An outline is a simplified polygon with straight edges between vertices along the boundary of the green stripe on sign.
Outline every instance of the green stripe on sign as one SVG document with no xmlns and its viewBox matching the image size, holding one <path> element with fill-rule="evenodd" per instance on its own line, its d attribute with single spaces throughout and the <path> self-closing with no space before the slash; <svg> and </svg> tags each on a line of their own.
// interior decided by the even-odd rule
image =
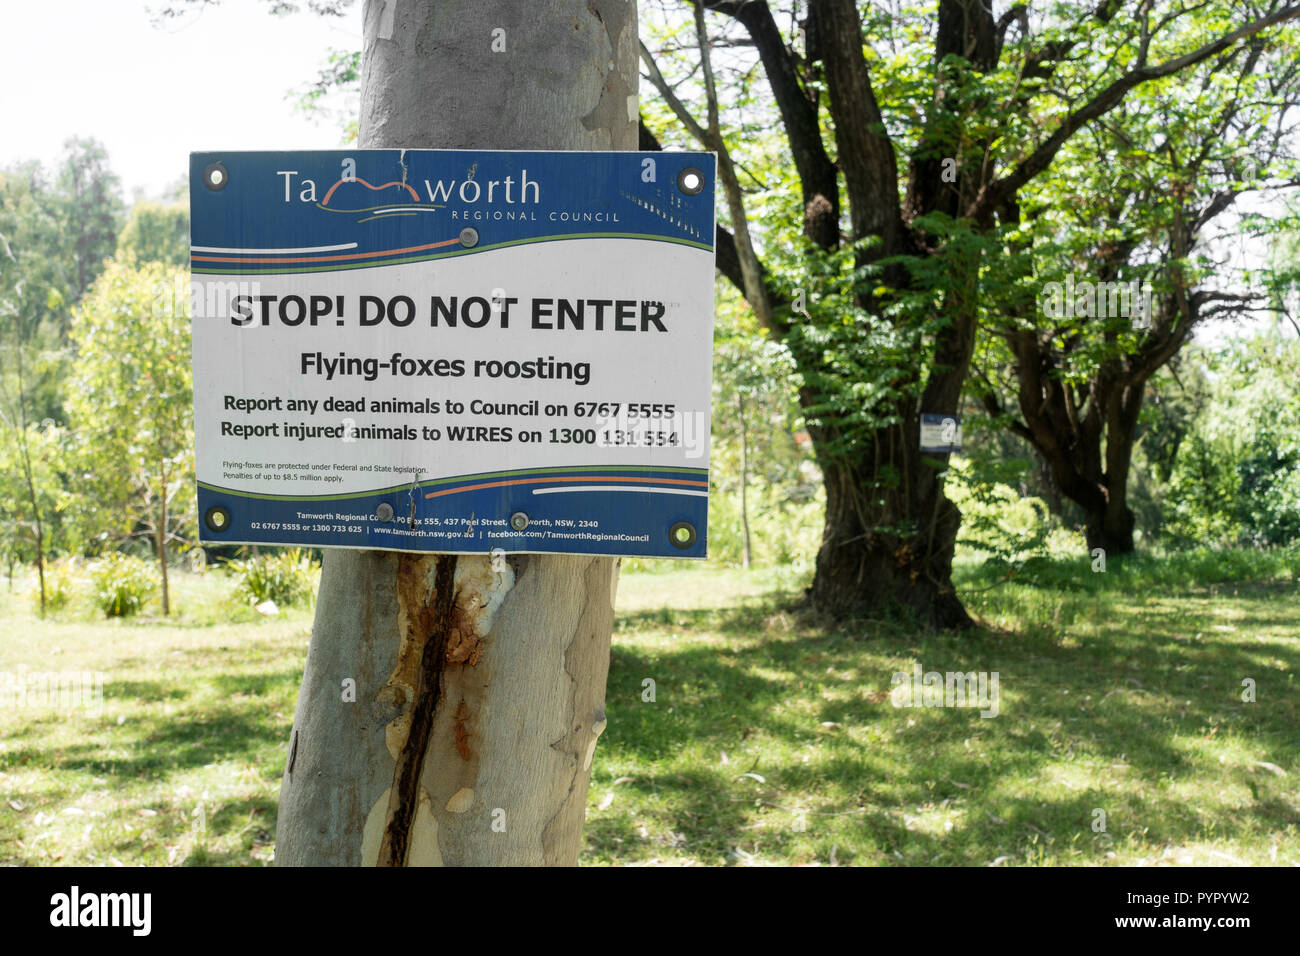
<svg viewBox="0 0 1300 956">
<path fill-rule="evenodd" d="M 216 268 L 204 263 L 191 263 L 191 273 L 196 274 L 212 275 L 253 274 L 304 274 L 320 272 L 351 270 L 420 262 L 452 257 L 535 243 L 595 238 L 630 239 L 664 242 L 683 245 L 709 252 L 715 251 L 712 245 L 690 240 L 653 235 L 618 233 L 586 233 L 566 235 L 528 238 L 507 242 L 477 246 L 472 248 L 405 258 L 381 259 L 365 262 L 328 264 L 312 268 L 286 268 L 282 265 L 270 268 Z"/>
<path fill-rule="evenodd" d="M 512 470 L 473 474 L 421 481 L 416 485 L 417 489 L 474 480 L 503 477 L 602 471 L 618 473 L 637 472 L 674 473 L 707 478 L 708 470 L 665 466 L 642 466 L 588 465 Z M 318 501 L 345 500 L 398 492 L 412 488 L 409 482 L 366 491 L 333 495 L 282 495 L 255 493 L 234 490 L 199 480 L 198 485 L 207 490 L 237 497 L 262 500 L 309 500 Z"/>
</svg>

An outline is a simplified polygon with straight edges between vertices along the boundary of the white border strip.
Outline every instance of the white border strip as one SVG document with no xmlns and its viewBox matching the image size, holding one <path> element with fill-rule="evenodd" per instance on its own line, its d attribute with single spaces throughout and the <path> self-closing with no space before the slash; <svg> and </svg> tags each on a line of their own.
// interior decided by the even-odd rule
<svg viewBox="0 0 1300 956">
<path fill-rule="evenodd" d="M 678 489 L 669 489 L 646 486 L 568 486 L 568 487 L 537 489 L 532 490 L 533 495 L 575 492 L 605 491 L 618 492 L 636 492 L 658 494 L 670 494 L 690 496 L 708 497 L 708 492 Z"/>
<path fill-rule="evenodd" d="M 216 253 L 263 254 L 303 253 L 335 251 L 357 248 L 357 242 L 325 246 L 294 248 L 231 248 L 196 246 L 191 246 L 191 252 Z"/>
</svg>

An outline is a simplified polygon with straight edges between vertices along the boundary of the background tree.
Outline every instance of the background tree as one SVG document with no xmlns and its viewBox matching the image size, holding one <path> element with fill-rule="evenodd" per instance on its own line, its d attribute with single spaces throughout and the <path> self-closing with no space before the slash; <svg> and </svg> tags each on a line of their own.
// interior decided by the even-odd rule
<svg viewBox="0 0 1300 956">
<path fill-rule="evenodd" d="M 1295 374 L 1300 362 L 1300 341 L 1286 325 L 1277 324 L 1252 337 L 1234 339 L 1220 349 L 1203 351 L 1210 373 L 1210 395 L 1195 417 L 1164 490 L 1168 535 L 1177 543 L 1262 546 L 1288 545 L 1300 537 L 1300 382 Z"/>
<path fill-rule="evenodd" d="M 21 394 L 27 404 L 22 416 L 33 422 L 63 419 L 62 400 L 67 357 L 65 345 L 68 313 L 76 292 L 69 284 L 59 212 L 60 197 L 39 163 L 27 162 L 0 171 L 0 236 L 4 236 L 4 247 L 0 249 L 0 292 L 7 304 L 0 312 L 0 337 L 7 352 L 0 366 L 0 385 L 7 389 L 11 401 Z M 24 360 L 22 388 L 14 380 L 18 371 L 19 350 Z M 18 410 L 11 406 L 7 412 L 16 421 Z"/>
<path fill-rule="evenodd" d="M 1022 190 L 1050 167 L 1074 134 L 1108 116 L 1134 89 L 1212 59 L 1272 27 L 1300 16 L 1300 7 L 1273 6 L 1262 16 L 1246 3 L 1213 12 L 1154 2 L 1126 12 L 1116 3 L 1060 5 L 1044 15 L 1014 5 L 999 16 L 981 0 L 939 0 L 936 15 L 906 9 L 872 12 L 866 26 L 854 0 L 821 0 L 783 5 L 781 21 L 803 22 L 802 52 L 765 2 L 695 0 L 697 107 L 665 78 L 650 50 L 643 51 L 648 76 L 685 132 L 719 153 L 724 176 L 744 142 L 724 133 L 700 4 L 740 26 L 755 49 L 780 116 L 801 199 L 808 319 L 791 313 L 792 289 L 757 257 L 742 193 L 729 182 L 725 191 L 732 233 L 720 243 L 719 266 L 746 296 L 760 320 L 791 349 L 805 384 L 801 397 L 826 481 L 826 524 L 811 595 L 814 604 L 836 614 L 853 614 L 886 603 L 903 604 L 934 626 L 971 623 L 951 585 L 951 563 L 960 515 L 942 493 L 942 460 L 926 462 L 917 445 L 920 414 L 956 412 L 971 359 L 984 298 L 983 269 L 1018 223 Z M 928 37 L 932 56 L 925 65 L 915 37 Z M 823 119 L 833 132 L 834 161 L 823 139 Z M 841 182 L 849 229 L 841 235 Z M 719 43 L 737 42 L 728 31 Z"/>
<path fill-rule="evenodd" d="M 1088 547 L 1122 555 L 1133 551 L 1135 520 L 1127 500 L 1133 452 L 1148 385 L 1156 371 L 1172 360 L 1204 321 L 1267 307 L 1269 289 L 1224 252 L 1225 235 L 1283 229 L 1294 222 L 1280 203 L 1245 221 L 1234 214 L 1239 196 L 1254 191 L 1269 195 L 1298 181 L 1288 113 L 1300 97 L 1300 58 L 1290 33 L 1255 38 L 1177 76 L 1145 85 L 1063 148 L 1053 168 L 1023 189 L 1014 247 L 1032 243 L 1032 275 L 1017 306 L 1015 294 L 990 303 L 987 327 L 1006 344 L 1000 369 L 991 373 L 1007 386 L 978 388 L 992 413 L 1015 408 L 1008 427 L 1031 444 L 1049 467 L 1054 486 L 1082 510 Z"/>
<path fill-rule="evenodd" d="M 146 535 L 155 551 L 162 579 L 162 613 L 169 614 L 168 548 L 193 521 L 194 449 L 188 284 L 184 273 L 153 262 L 137 266 L 111 261 L 74 314 L 72 340 L 79 354 L 70 383 L 68 403 L 77 471 L 75 507 L 87 524 L 100 523 L 116 536 Z"/>
<path fill-rule="evenodd" d="M 156 262 L 175 268 L 189 268 L 189 216 L 187 204 L 181 203 L 165 204 L 149 200 L 142 200 L 132 205 L 118 238 L 115 258 L 126 263 Z"/>
<path fill-rule="evenodd" d="M 49 483 L 51 446 L 47 440 L 47 428 L 61 412 L 57 373 L 57 352 L 49 346 L 59 338 L 58 318 L 65 301 L 56 261 L 50 254 L 57 237 L 57 226 L 48 211 L 49 190 L 37 164 L 29 163 L 0 172 L 0 424 L 6 443 L 3 502 L 6 519 L 7 552 L 14 555 L 26 541 L 36 564 L 42 617 L 46 609 L 46 561 L 52 488 Z"/>
<path fill-rule="evenodd" d="M 711 464 L 711 479 L 715 493 L 738 495 L 740 565 L 749 569 L 754 559 L 751 520 L 753 506 L 781 511 L 808 499 L 810 490 L 802 468 L 810 462 L 795 437 L 801 425 L 793 367 L 786 350 L 754 329 L 754 320 L 735 294 L 722 295 L 715 321 Z M 710 522 L 710 555 L 716 559 L 728 539 L 718 520 L 725 513 L 715 497 Z"/>
<path fill-rule="evenodd" d="M 111 170 L 105 148 L 97 140 L 72 138 L 66 142 L 58 174 L 55 212 L 64 246 L 59 261 L 67 267 L 66 283 L 71 292 L 69 303 L 78 301 L 90 287 L 102 270 L 104 261 L 113 256 L 122 217 L 122 204 L 119 178 Z"/>
</svg>

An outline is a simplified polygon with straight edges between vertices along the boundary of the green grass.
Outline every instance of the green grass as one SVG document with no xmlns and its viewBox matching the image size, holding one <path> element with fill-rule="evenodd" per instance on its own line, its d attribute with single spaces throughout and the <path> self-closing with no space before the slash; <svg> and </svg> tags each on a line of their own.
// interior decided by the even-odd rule
<svg viewBox="0 0 1300 956">
<path fill-rule="evenodd" d="M 1237 553 L 1137 558 L 1093 575 L 1088 561 L 1039 561 L 1006 585 L 972 562 L 958 568 L 968 605 L 984 626 L 972 635 L 918 634 L 887 620 L 833 626 L 795 609 L 802 578 L 780 568 L 745 572 L 704 566 L 622 576 L 607 698 L 609 725 L 595 754 L 583 861 L 590 864 L 1117 865 L 1300 865 L 1300 606 L 1296 555 Z M 261 864 L 272 858 L 276 795 L 311 624 L 305 607 L 268 619 L 232 604 L 233 580 L 213 573 L 176 576 L 176 617 L 105 621 L 74 605 L 44 623 L 34 619 L 30 597 L 0 595 L 0 670 L 90 670 L 107 673 L 102 715 L 0 710 L 0 863 Z M 890 677 L 915 663 L 929 671 L 998 671 L 1001 693 L 998 717 L 984 719 L 973 709 L 892 707 Z M 1242 679 L 1256 681 L 1258 702 L 1242 702 Z M 1093 832 L 1096 809 L 1106 811 L 1106 832 Z M 654 702 L 644 700 L 646 678 L 654 680 Z"/>
<path fill-rule="evenodd" d="M 40 622 L 30 596 L 0 599 L 0 670 L 104 672 L 102 712 L 0 709 L 0 864 L 130 865 L 135 864 L 257 864 L 271 861 L 280 775 L 310 631 L 310 610 L 288 609 L 269 619 L 234 601 L 235 581 L 218 572 L 201 575 L 175 573 L 171 598 L 178 612 L 166 620 L 148 616 L 108 620 L 82 603 Z"/>
</svg>

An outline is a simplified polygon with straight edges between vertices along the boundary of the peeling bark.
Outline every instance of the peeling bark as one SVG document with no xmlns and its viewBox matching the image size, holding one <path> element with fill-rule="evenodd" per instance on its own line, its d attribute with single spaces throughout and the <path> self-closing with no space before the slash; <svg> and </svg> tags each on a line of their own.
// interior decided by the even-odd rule
<svg viewBox="0 0 1300 956">
<path fill-rule="evenodd" d="M 380 847 L 378 866 L 396 866 L 405 864 L 411 827 L 420 795 L 419 781 L 442 687 L 448 637 L 455 625 L 457 607 L 454 583 L 457 561 L 456 555 L 417 556 L 401 553 L 398 564 L 398 597 L 407 625 L 405 640 L 420 647 L 421 658 L 407 732 L 397 757 L 383 840 Z M 429 561 L 436 567 L 432 593 L 427 582 Z"/>
</svg>

